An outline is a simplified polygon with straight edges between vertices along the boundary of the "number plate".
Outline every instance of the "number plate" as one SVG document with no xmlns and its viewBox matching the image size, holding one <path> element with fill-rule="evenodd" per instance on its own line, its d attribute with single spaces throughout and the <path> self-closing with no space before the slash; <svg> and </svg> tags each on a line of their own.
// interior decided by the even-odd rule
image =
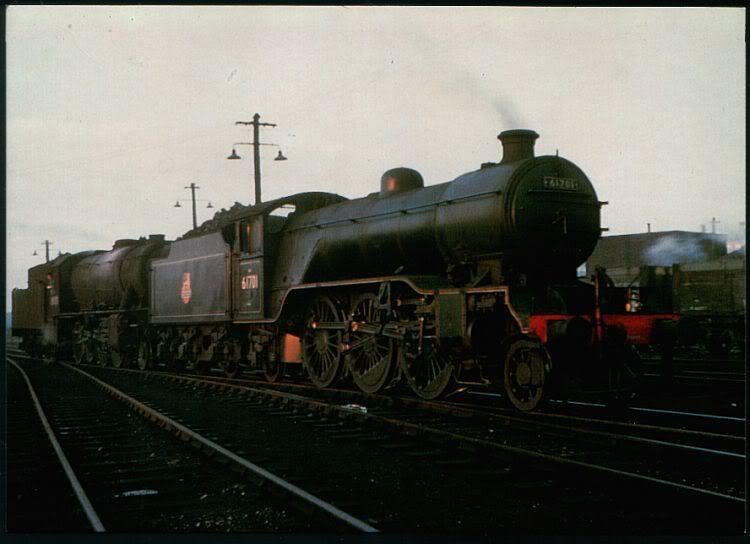
<svg viewBox="0 0 750 544">
<path fill-rule="evenodd" d="M 571 178 L 554 177 L 550 176 L 545 176 L 543 179 L 543 186 L 545 189 L 549 189 L 567 191 L 572 191 L 576 192 L 581 190 L 579 181 Z"/>
</svg>

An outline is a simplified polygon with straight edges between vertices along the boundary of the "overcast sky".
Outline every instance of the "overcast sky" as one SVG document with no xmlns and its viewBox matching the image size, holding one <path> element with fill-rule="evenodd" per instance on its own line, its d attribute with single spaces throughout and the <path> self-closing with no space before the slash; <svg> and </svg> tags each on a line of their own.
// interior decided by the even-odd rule
<svg viewBox="0 0 750 544">
<path fill-rule="evenodd" d="M 378 189 L 381 172 L 402 165 L 420 170 L 428 185 L 448 181 L 502 155 L 497 133 L 517 127 L 538 131 L 537 154 L 560 154 L 577 163 L 593 182 L 600 199 L 611 203 L 603 209 L 603 224 L 613 234 L 661 230 L 698 230 L 716 216 L 718 231 L 737 239 L 745 213 L 745 13 L 743 9 L 621 9 L 350 7 L 7 6 L 7 289 L 26 286 L 26 269 L 43 261 L 43 240 L 53 241 L 52 254 L 110 248 L 114 240 L 160 232 L 173 239 L 191 227 L 190 205 L 174 209 L 175 199 L 189 205 L 188 183 L 199 184 L 198 222 L 209 219 L 208 200 L 218 209 L 252 201 L 252 148 L 237 147 L 244 160 L 226 161 L 234 142 L 252 140 L 252 131 L 233 122 L 250 120 L 255 112 L 278 127 L 262 129 L 261 141 L 279 144 L 289 161 L 273 162 L 277 148 L 262 147 L 263 200 L 303 191 L 324 190 L 356 198 Z"/>
</svg>

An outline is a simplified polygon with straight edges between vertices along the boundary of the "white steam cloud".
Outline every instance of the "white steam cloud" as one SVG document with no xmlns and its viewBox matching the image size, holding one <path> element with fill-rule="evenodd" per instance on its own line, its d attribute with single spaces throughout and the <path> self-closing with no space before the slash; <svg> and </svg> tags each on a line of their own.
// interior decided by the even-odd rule
<svg viewBox="0 0 750 544">
<path fill-rule="evenodd" d="M 694 239 L 682 239 L 669 236 L 661 238 L 653 244 L 644 250 L 642 257 L 645 264 L 653 266 L 670 266 L 675 263 L 700 261 L 706 259 L 706 255 L 704 250 L 700 243 Z"/>
</svg>

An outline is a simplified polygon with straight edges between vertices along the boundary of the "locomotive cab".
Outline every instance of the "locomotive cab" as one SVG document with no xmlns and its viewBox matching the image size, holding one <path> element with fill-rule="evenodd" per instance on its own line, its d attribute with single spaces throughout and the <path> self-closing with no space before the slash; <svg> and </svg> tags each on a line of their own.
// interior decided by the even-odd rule
<svg viewBox="0 0 750 544">
<path fill-rule="evenodd" d="M 288 225 L 297 214 L 344 200 L 341 196 L 325 193 L 302 193 L 249 208 L 224 230 L 231 233 L 228 241 L 232 244 L 233 308 L 234 319 L 241 321 L 258 321 L 272 318 L 279 308 L 269 303 L 271 292 L 271 281 L 277 268 L 286 266 L 287 262 L 278 263 L 280 241 Z"/>
<path fill-rule="evenodd" d="M 234 295 L 234 313 L 236 318 L 245 319 L 258 319 L 264 316 L 264 269 L 264 247 L 265 215 L 255 215 L 238 220 L 234 226 L 236 234 L 233 253 L 235 257 L 233 265 L 234 279 L 233 291 Z"/>
</svg>

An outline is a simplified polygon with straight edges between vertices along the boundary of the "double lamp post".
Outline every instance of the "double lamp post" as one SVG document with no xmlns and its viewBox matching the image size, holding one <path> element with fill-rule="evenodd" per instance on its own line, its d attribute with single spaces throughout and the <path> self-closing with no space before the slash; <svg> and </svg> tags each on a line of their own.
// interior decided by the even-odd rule
<svg viewBox="0 0 750 544">
<path fill-rule="evenodd" d="M 253 121 L 237 121 L 234 125 L 248 125 L 253 126 L 253 142 L 234 142 L 231 154 L 226 158 L 230 160 L 237 160 L 242 158 L 236 153 L 236 146 L 241 145 L 253 145 L 254 169 L 254 193 L 255 197 L 254 204 L 257 205 L 262 202 L 261 195 L 261 180 L 260 157 L 259 149 L 261 145 L 280 147 L 276 144 L 259 142 L 259 130 L 261 126 L 277 127 L 271 123 L 261 123 L 259 114 L 255 113 L 253 117 Z M 277 161 L 285 161 L 287 159 L 279 148 L 278 154 L 274 160 Z"/>
<path fill-rule="evenodd" d="M 253 117 L 253 121 L 237 121 L 234 125 L 246 125 L 253 126 L 253 142 L 234 142 L 231 154 L 226 158 L 230 160 L 238 160 L 242 158 L 237 153 L 235 148 L 239 145 L 249 145 L 253 146 L 254 169 L 254 205 L 262 203 L 261 192 L 260 146 L 269 146 L 280 147 L 276 144 L 270 143 L 261 143 L 259 140 L 259 131 L 261 126 L 276 127 L 276 124 L 260 122 L 260 115 L 256 112 Z M 197 228 L 196 202 L 195 191 L 201 188 L 194 183 L 192 183 L 184 188 L 191 190 L 193 229 Z M 279 148 L 278 155 L 273 159 L 276 161 L 285 161 L 287 159 Z M 178 199 L 174 207 L 182 207 Z M 207 208 L 214 208 L 209 200 Z"/>
</svg>

